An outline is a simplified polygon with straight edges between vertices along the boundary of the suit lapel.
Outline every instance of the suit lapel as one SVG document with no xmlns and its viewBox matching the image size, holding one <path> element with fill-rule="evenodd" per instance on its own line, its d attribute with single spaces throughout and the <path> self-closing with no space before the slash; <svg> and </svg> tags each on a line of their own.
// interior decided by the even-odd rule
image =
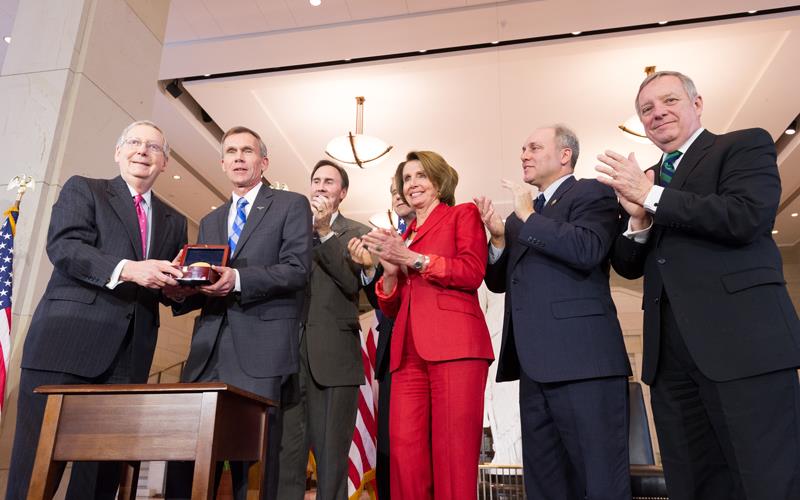
<svg viewBox="0 0 800 500">
<path fill-rule="evenodd" d="M 230 258 L 234 258 L 240 254 L 242 249 L 251 235 L 262 221 L 272 202 L 273 193 L 271 188 L 262 185 L 259 190 L 257 195 L 246 219 L 245 225 L 240 235 L 234 254 Z"/>
<path fill-rule="evenodd" d="M 575 185 L 577 181 L 574 176 L 570 176 L 561 183 L 554 193 L 547 202 L 543 208 L 541 213 L 544 214 L 547 212 L 551 212 L 552 210 L 558 203 L 564 195 L 566 193 Z"/>
<path fill-rule="evenodd" d="M 166 235 L 170 234 L 169 227 L 171 218 L 171 214 L 167 210 L 163 202 L 151 193 L 151 202 L 152 206 L 151 221 L 152 226 L 150 240 L 149 257 L 155 258 L 159 258 L 161 249 L 164 246 Z M 167 256 L 172 258 L 175 256 Z"/>
<path fill-rule="evenodd" d="M 331 226 L 331 230 L 338 235 L 340 235 L 349 229 L 350 224 L 349 223 L 349 219 L 345 218 L 339 211 L 339 215 L 336 218 Z"/>
<path fill-rule="evenodd" d="M 416 234 L 410 246 L 413 247 L 427 234 L 431 233 L 435 228 L 438 225 L 445 219 L 445 217 L 449 212 L 451 207 L 445 204 L 440 202 L 428 216 L 428 217 L 422 225 L 416 227 Z M 410 234 L 407 230 L 406 234 Z"/>
<path fill-rule="evenodd" d="M 229 230 L 228 225 L 228 217 L 232 203 L 232 199 L 230 197 L 226 202 L 226 203 L 213 212 L 211 213 L 209 221 L 210 229 L 214 231 L 214 234 L 210 234 L 205 238 L 208 240 L 200 243 L 227 244 L 228 242 L 228 234 Z"/>
<path fill-rule="evenodd" d="M 705 156 L 715 140 L 716 136 L 708 131 L 703 131 L 695 140 L 691 145 L 678 165 L 674 175 L 669 185 L 670 188 L 681 189 L 687 179 Z M 658 174 L 660 174 L 660 165 Z"/>
<path fill-rule="evenodd" d="M 132 196 L 128 187 L 124 180 L 119 176 L 110 181 L 108 191 L 109 203 L 119 218 L 128 235 L 134 251 L 137 260 L 143 260 L 141 238 L 139 231 L 139 225 Z"/>
</svg>

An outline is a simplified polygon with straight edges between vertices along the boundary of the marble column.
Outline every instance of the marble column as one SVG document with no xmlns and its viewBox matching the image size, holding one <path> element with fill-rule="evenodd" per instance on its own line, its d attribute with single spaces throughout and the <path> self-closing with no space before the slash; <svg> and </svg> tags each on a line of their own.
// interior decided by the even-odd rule
<svg viewBox="0 0 800 500">
<path fill-rule="evenodd" d="M 64 181 L 74 174 L 107 178 L 117 175 L 119 170 L 113 160 L 114 146 L 119 133 L 131 121 L 151 118 L 169 6 L 169 0 L 25 0 L 19 2 L 12 34 L 0 75 L 0 151 L 4 152 L 0 165 L 0 202 L 4 211 L 13 200 L 13 194 L 5 190 L 5 184 L 13 175 L 26 174 L 36 179 L 36 188 L 24 196 L 21 206 L 15 246 L 12 341 L 13 345 L 6 388 L 6 400 L 0 425 L 0 494 L 4 495 L 16 414 L 16 397 L 22 348 L 31 316 L 41 296 L 52 269 L 44 249 L 51 208 Z"/>
</svg>

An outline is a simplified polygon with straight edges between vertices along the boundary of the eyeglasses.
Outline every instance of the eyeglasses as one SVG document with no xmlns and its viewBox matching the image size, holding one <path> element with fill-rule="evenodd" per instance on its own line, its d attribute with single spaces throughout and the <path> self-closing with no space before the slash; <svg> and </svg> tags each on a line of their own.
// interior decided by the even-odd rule
<svg viewBox="0 0 800 500">
<path fill-rule="evenodd" d="M 124 144 L 134 149 L 138 149 L 144 144 L 148 152 L 155 154 L 161 153 L 165 152 L 163 146 L 159 144 L 151 142 L 144 142 L 138 138 L 128 138 L 124 140 Z"/>
</svg>

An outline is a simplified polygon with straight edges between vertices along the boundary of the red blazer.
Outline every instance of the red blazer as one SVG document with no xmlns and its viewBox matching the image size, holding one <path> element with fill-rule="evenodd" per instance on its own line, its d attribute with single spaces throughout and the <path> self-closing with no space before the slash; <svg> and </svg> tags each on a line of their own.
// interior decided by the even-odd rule
<svg viewBox="0 0 800 500">
<path fill-rule="evenodd" d="M 418 229 L 409 250 L 429 256 L 431 261 L 422 274 L 410 268 L 407 276 L 400 272 L 396 286 L 389 295 L 382 294 L 383 277 L 377 284 L 376 291 L 382 312 L 396 319 L 391 340 L 390 370 L 394 371 L 399 367 L 406 335 L 411 331 L 419 355 L 427 361 L 443 361 L 470 358 L 494 360 L 490 336 L 476 292 L 484 277 L 488 250 L 485 231 L 477 207 L 471 203 L 458 205 L 453 208 L 441 202 Z M 403 238 L 407 238 L 416 227 L 415 220 Z"/>
</svg>

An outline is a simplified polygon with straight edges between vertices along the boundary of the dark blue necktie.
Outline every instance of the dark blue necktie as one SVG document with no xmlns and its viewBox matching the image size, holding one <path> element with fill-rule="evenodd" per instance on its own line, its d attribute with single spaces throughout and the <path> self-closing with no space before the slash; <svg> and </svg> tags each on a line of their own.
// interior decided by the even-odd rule
<svg viewBox="0 0 800 500">
<path fill-rule="evenodd" d="M 240 198 L 237 203 L 237 210 L 235 219 L 233 223 L 228 241 L 231 255 L 234 253 L 240 236 L 246 220 L 246 215 L 245 208 L 248 202 L 245 198 Z"/>
<path fill-rule="evenodd" d="M 660 178 L 662 186 L 668 186 L 674 175 L 676 169 L 674 164 L 683 153 L 680 151 L 673 151 L 666 155 L 660 169 Z"/>
<path fill-rule="evenodd" d="M 543 193 L 540 193 L 534 202 L 533 208 L 536 213 L 540 213 L 543 208 L 545 204 L 545 197 Z"/>
<path fill-rule="evenodd" d="M 400 218 L 399 218 L 398 222 L 397 231 L 400 235 L 403 235 L 407 229 L 407 225 L 404 219 Z"/>
</svg>

